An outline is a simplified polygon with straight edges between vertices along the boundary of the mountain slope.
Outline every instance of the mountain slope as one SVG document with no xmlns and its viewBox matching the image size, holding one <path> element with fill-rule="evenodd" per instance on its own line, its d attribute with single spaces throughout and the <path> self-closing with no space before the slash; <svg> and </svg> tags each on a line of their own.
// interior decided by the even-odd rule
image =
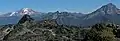
<svg viewBox="0 0 120 41">
<path fill-rule="evenodd" d="M 119 13 L 120 15 L 120 9 L 117 8 L 114 4 L 110 3 L 106 5 L 105 5 L 93 12 L 85 16 L 84 15 L 83 22 L 84 20 L 83 25 L 90 25 L 91 25 L 102 22 L 107 22 L 105 23 L 109 22 L 116 23 L 116 24 L 120 24 L 119 20 L 120 22 L 120 19 L 117 17 L 120 17 Z M 86 24 L 86 23 L 87 23 L 88 24 Z"/>
<path fill-rule="evenodd" d="M 49 13 L 45 16 L 42 18 L 47 19 L 55 19 L 56 20 L 58 24 L 63 25 L 61 24 L 66 25 L 73 25 L 78 26 L 81 20 L 81 17 L 85 15 L 85 14 L 80 13 L 76 13 L 66 12 L 62 12 L 56 11 L 58 12 Z"/>
<path fill-rule="evenodd" d="M 33 21 L 34 19 L 29 16 L 31 15 L 26 15 L 28 14 L 24 15 L 19 21 L 18 24 L 21 24 L 26 22 L 27 21 Z"/>
</svg>

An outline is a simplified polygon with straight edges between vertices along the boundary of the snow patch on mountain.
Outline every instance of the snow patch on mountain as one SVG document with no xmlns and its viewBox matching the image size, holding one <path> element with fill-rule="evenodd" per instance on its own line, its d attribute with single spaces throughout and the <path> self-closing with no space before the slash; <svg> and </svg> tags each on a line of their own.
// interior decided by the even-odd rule
<svg viewBox="0 0 120 41">
<path fill-rule="evenodd" d="M 15 15 L 16 12 L 13 12 L 9 15 L 11 16 Z"/>
</svg>

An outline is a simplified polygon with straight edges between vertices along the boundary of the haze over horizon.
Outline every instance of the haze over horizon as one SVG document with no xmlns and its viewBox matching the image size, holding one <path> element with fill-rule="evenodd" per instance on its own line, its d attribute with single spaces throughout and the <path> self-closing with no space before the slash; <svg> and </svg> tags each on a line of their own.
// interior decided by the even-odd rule
<svg viewBox="0 0 120 41">
<path fill-rule="evenodd" d="M 1 4 L 0 11 L 0 12 L 4 13 L 2 12 L 6 13 L 7 12 L 12 12 L 18 10 L 22 8 L 30 8 L 34 10 L 42 12 L 46 12 L 51 11 L 49 12 L 54 11 L 58 11 L 56 10 L 60 11 L 64 11 L 77 12 L 86 13 L 91 12 L 99 8 L 103 5 L 110 3 L 110 1 L 108 0 L 0 0 L 0 6 Z M 120 0 L 111 0 L 111 3 L 115 4 L 119 9 L 120 7 L 120 3 L 119 2 Z"/>
</svg>

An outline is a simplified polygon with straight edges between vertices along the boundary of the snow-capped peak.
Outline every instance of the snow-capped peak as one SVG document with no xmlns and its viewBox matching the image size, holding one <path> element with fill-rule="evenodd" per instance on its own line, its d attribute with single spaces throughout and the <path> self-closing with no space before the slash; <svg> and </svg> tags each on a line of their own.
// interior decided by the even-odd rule
<svg viewBox="0 0 120 41">
<path fill-rule="evenodd" d="M 28 8 L 23 8 L 23 11 L 26 15 L 29 11 L 33 10 Z"/>
<path fill-rule="evenodd" d="M 23 8 L 19 10 L 14 12 L 11 12 L 7 14 L 4 15 L 7 16 L 18 16 L 25 15 L 26 14 L 31 15 L 39 13 L 39 12 L 33 10 L 29 8 Z"/>
<path fill-rule="evenodd" d="M 22 8 L 24 9 L 20 9 L 24 12 L 28 12 L 33 11 L 32 9 L 28 8 Z"/>
<path fill-rule="evenodd" d="M 18 13 L 20 13 L 22 15 L 28 14 L 29 15 L 36 13 L 37 12 L 29 8 L 24 8 L 18 11 Z"/>
</svg>

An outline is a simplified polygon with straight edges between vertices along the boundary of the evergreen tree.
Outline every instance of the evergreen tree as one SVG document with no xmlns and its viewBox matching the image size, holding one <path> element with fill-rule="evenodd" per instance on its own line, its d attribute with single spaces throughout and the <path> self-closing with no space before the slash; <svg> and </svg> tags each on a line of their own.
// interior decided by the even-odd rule
<svg viewBox="0 0 120 41">
<path fill-rule="evenodd" d="M 92 26 L 91 30 L 88 32 L 84 40 L 85 41 L 115 41 L 115 37 L 113 36 L 115 36 L 113 32 L 113 28 L 108 27 L 104 24 L 97 24 L 93 26 Z"/>
</svg>

